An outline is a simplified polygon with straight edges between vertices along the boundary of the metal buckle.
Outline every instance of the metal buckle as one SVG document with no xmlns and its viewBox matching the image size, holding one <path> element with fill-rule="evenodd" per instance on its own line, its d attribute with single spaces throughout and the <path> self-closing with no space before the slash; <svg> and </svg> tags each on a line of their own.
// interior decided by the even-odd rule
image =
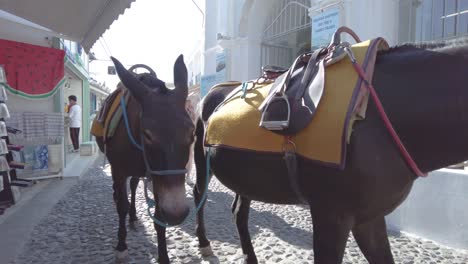
<svg viewBox="0 0 468 264">
<path fill-rule="evenodd" d="M 352 63 L 356 63 L 356 59 L 352 50 L 350 46 L 350 45 L 346 46 L 345 45 L 344 49 L 346 53 L 350 59 Z"/>
<path fill-rule="evenodd" d="M 281 95 L 276 94 L 272 99 L 268 101 L 267 105 L 263 108 L 262 115 L 260 123 L 260 127 L 263 127 L 269 130 L 283 130 L 289 126 L 290 118 L 291 111 L 290 106 L 288 99 L 285 94 L 286 93 L 282 93 Z M 276 101 L 284 101 L 286 102 L 287 110 L 287 119 L 285 120 L 265 120 L 265 114 L 267 111 L 271 103 Z"/>
<path fill-rule="evenodd" d="M 348 55 L 349 55 L 350 45 L 348 42 L 343 42 L 337 45 L 333 45 L 329 47 L 329 52 L 327 56 L 325 58 L 325 66 L 329 66 L 335 63 L 340 61 Z"/>
<path fill-rule="evenodd" d="M 284 139 L 283 146 L 282 144 L 282 149 L 284 153 L 290 152 L 291 153 L 295 153 L 296 151 L 296 146 L 294 142 L 293 142 L 291 137 L 289 136 L 285 136 Z"/>
</svg>

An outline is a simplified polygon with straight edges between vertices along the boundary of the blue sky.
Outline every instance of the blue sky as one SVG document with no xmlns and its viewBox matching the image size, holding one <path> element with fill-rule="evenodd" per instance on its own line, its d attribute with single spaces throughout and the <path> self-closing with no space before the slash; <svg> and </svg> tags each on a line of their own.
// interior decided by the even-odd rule
<svg viewBox="0 0 468 264">
<path fill-rule="evenodd" d="M 143 63 L 154 69 L 159 78 L 167 82 L 173 82 L 173 64 L 179 54 L 184 54 L 186 65 L 195 45 L 202 37 L 203 31 L 202 27 L 203 15 L 190 0 L 174 0 L 168 1 L 146 0 L 136 0 L 126 12 L 118 18 L 96 43 L 91 50 L 99 60 L 108 60 L 110 54 L 121 61 L 127 68 L 134 64 Z M 118 81 L 118 77 L 107 75 L 107 66 L 114 65 L 109 61 L 92 61 L 89 67 L 91 76 L 100 82 L 105 82 L 109 88 L 114 89 Z M 204 0 L 194 0 L 203 10 Z"/>
</svg>

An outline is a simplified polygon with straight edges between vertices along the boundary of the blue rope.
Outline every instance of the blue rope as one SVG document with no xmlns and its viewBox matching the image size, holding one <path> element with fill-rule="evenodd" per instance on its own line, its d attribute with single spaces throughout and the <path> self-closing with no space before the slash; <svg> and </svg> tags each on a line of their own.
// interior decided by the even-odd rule
<svg viewBox="0 0 468 264">
<path fill-rule="evenodd" d="M 241 99 L 244 99 L 245 98 L 247 93 L 248 83 L 246 82 L 245 81 L 242 85 L 242 90 L 243 94 L 241 95 Z"/>
<path fill-rule="evenodd" d="M 120 99 L 120 102 L 122 110 L 124 120 L 127 131 L 128 136 L 133 145 L 141 151 L 143 151 L 143 147 L 137 143 L 131 132 L 127 114 L 126 106 L 124 96 L 123 94 Z"/>
<path fill-rule="evenodd" d="M 211 149 L 209 146 L 208 148 L 206 160 L 206 181 L 204 193 L 202 195 L 200 202 L 194 212 L 192 209 L 189 215 L 190 217 L 186 217 L 180 225 L 184 224 L 188 218 L 190 218 L 194 215 L 197 214 L 203 205 L 206 199 L 208 187 L 209 185 L 210 163 Z M 147 211 L 149 216 L 154 222 L 162 227 L 167 227 L 176 226 L 174 225 L 170 225 L 161 221 L 158 219 L 152 214 L 151 213 L 150 209 L 156 206 L 156 204 L 155 200 L 148 197 L 146 198 L 147 206 L 148 206 Z"/>
</svg>

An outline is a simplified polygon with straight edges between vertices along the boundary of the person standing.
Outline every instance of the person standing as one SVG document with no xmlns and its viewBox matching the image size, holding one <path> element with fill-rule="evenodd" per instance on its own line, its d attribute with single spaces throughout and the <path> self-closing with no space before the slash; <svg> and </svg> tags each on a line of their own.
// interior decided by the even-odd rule
<svg viewBox="0 0 468 264">
<path fill-rule="evenodd" d="M 68 97 L 69 103 L 69 112 L 68 110 L 70 121 L 70 135 L 74 150 L 72 151 L 74 152 L 78 152 L 79 150 L 79 136 L 82 118 L 82 112 L 81 108 L 77 103 L 77 98 L 75 95 L 71 95 Z"/>
</svg>

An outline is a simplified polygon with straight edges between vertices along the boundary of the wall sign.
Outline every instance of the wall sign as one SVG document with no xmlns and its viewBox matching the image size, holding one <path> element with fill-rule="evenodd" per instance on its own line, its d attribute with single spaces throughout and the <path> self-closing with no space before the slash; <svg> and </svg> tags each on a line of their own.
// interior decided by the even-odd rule
<svg viewBox="0 0 468 264">
<path fill-rule="evenodd" d="M 337 30 L 339 26 L 340 14 L 340 8 L 332 8 L 325 11 L 321 12 L 317 14 L 312 17 L 312 32 L 311 36 L 312 40 L 312 49 L 316 48 L 326 46 L 330 43 L 333 33 Z"/>
<path fill-rule="evenodd" d="M 227 51 L 223 50 L 219 52 L 217 52 L 216 57 L 216 71 L 217 79 L 221 82 L 225 81 L 226 79 L 226 52 Z"/>
<path fill-rule="evenodd" d="M 201 77 L 200 92 L 200 98 L 203 98 L 213 86 L 217 84 L 217 75 L 215 74 L 212 74 L 208 75 L 204 75 Z"/>
<path fill-rule="evenodd" d="M 216 53 L 216 65 L 215 74 L 205 75 L 201 77 L 200 90 L 200 97 L 203 98 L 213 86 L 219 83 L 225 82 L 227 78 L 227 54 L 226 50 L 223 50 Z"/>
</svg>

